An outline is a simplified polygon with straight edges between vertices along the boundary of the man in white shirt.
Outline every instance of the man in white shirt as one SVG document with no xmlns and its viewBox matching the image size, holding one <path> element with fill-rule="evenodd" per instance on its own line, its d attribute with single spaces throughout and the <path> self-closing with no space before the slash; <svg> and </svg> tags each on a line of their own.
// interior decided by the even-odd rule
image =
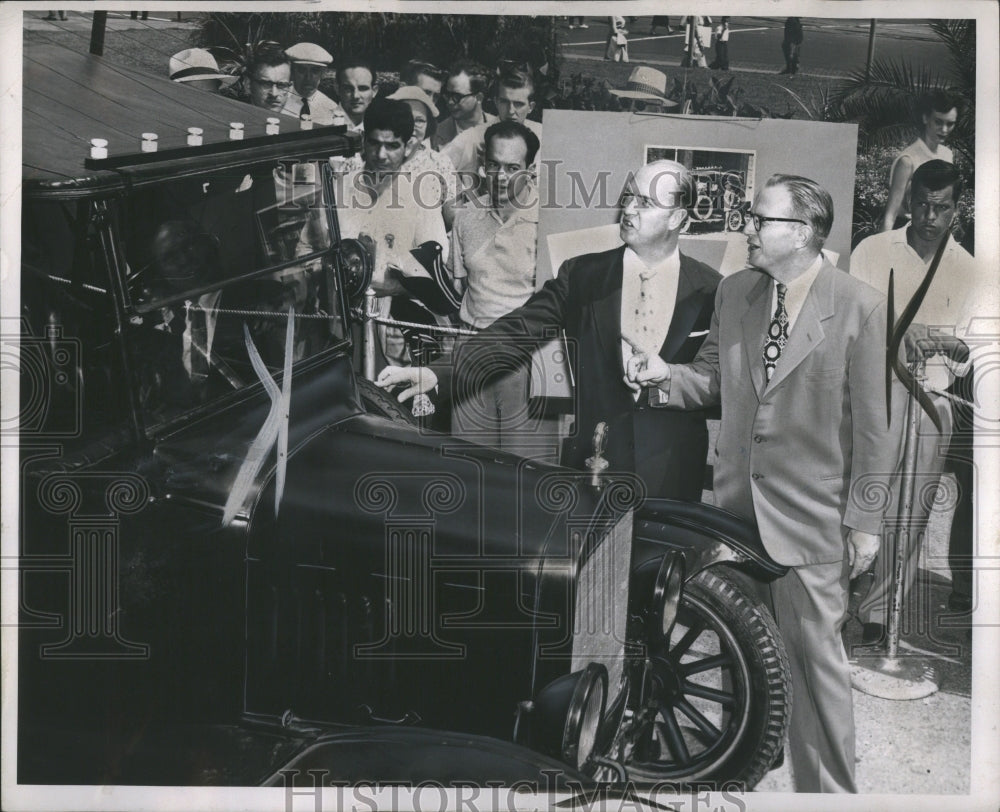
<svg viewBox="0 0 1000 812">
<path fill-rule="evenodd" d="M 500 121 L 513 121 L 528 127 L 541 142 L 542 125 L 527 118 L 535 108 L 533 80 L 529 71 L 516 68 L 507 68 L 499 76 L 496 84 L 495 101 Z M 442 153 L 449 158 L 464 180 L 463 185 L 467 185 L 469 178 L 475 179 L 483 161 L 485 133 L 490 124 L 483 122 L 463 131 L 441 149 Z"/>
<path fill-rule="evenodd" d="M 363 169 L 349 171 L 344 175 L 337 193 L 340 232 L 344 238 L 358 238 L 363 234 L 372 240 L 374 250 L 372 287 L 379 296 L 377 307 L 380 315 L 388 316 L 392 296 L 406 295 L 397 275 L 430 276 L 409 252 L 426 241 L 437 241 L 447 253 L 448 240 L 439 205 L 420 197 L 419 187 L 409 175 L 400 171 L 407 156 L 416 145 L 413 136 L 413 118 L 409 106 L 401 100 L 377 99 L 367 108 L 364 121 Z M 387 361 L 392 364 L 404 365 L 409 363 L 409 355 L 398 329 L 379 325 L 380 344 Z"/>
<path fill-rule="evenodd" d="M 884 505 L 868 504 L 863 495 L 882 489 L 896 452 L 894 435 L 888 430 L 884 388 L 886 297 L 828 263 L 820 251 L 834 221 L 831 195 L 811 179 L 775 174 L 759 191 L 745 229 L 750 267 L 726 278 L 720 283 L 710 332 L 692 364 L 674 365 L 640 348 L 627 363 L 627 378 L 637 386 L 657 383 L 669 408 L 690 409 L 721 403 L 722 414 L 713 476 L 716 504 L 757 525 L 764 548 L 789 572 L 763 588 L 761 597 L 770 598 L 788 653 L 794 700 L 789 727 L 789 751 L 798 792 L 855 792 L 855 739 L 850 672 L 840 632 L 847 614 L 848 578 L 869 568 L 879 549 Z"/>
<path fill-rule="evenodd" d="M 608 426 L 605 456 L 613 471 L 634 473 L 642 480 L 647 496 L 697 501 L 701 498 L 708 447 L 707 412 L 651 409 L 646 393 L 633 393 L 623 380 L 624 360 L 632 356 L 630 346 L 622 337 L 626 334 L 666 360 L 682 363 L 693 359 L 708 332 L 719 274 L 707 265 L 678 251 L 678 240 L 692 200 L 693 180 L 686 166 L 670 161 L 657 161 L 640 167 L 630 178 L 620 201 L 620 236 L 623 244 L 613 250 L 573 257 L 562 264 L 557 275 L 518 308 L 488 325 L 469 341 L 470 350 L 482 363 L 457 363 L 453 369 L 435 364 L 432 369 L 385 369 L 377 382 L 387 388 L 407 383 L 397 397 L 402 401 L 433 388 L 441 377 L 441 390 L 455 402 L 474 397 L 491 379 L 530 363 L 532 350 L 548 342 L 560 329 L 565 331 L 570 366 L 575 382 L 575 428 L 562 447 L 561 464 L 586 471 L 586 458 L 592 455 L 595 427 L 602 422 Z"/>
<path fill-rule="evenodd" d="M 931 261 L 942 241 L 947 241 L 942 258 L 905 337 L 908 359 L 926 358 L 925 390 L 929 392 L 943 429 L 940 433 L 923 409 L 919 413 L 916 479 L 917 497 L 914 501 L 904 567 L 903 592 L 905 597 L 916 579 L 919 554 L 938 484 L 946 464 L 953 423 L 953 408 L 945 395 L 962 376 L 971 375 L 970 348 L 965 342 L 973 318 L 996 310 L 995 285 L 950 234 L 962 188 L 962 178 L 952 163 L 936 159 L 924 163 L 913 172 L 911 191 L 912 222 L 907 226 L 863 239 L 851 255 L 851 274 L 881 291 L 888 292 L 890 270 L 893 274 L 894 310 L 898 318 L 925 278 Z M 891 591 L 894 551 L 889 546 L 880 554 L 875 581 L 857 610 L 863 625 L 863 642 L 867 644 L 884 642 Z M 901 398 L 892 421 L 899 440 L 897 473 L 901 471 L 905 422 L 903 416 L 906 398 Z M 971 527 L 953 523 L 951 544 L 971 551 Z M 899 505 L 901 480 L 898 476 L 892 481 L 893 518 Z M 956 474 L 963 480 L 959 467 L 970 466 L 971 460 L 953 459 Z M 972 491 L 971 471 L 963 490 Z M 971 493 L 961 493 L 959 498 L 971 498 Z M 972 391 L 971 384 L 961 388 Z"/>
<path fill-rule="evenodd" d="M 282 110 L 283 114 L 300 118 L 307 114 L 315 124 L 323 125 L 346 124 L 346 116 L 340 105 L 321 92 L 318 88 L 327 68 L 333 61 L 332 55 L 319 45 L 307 42 L 301 42 L 285 50 L 291 62 L 291 76 L 294 87 L 289 92 Z"/>
</svg>

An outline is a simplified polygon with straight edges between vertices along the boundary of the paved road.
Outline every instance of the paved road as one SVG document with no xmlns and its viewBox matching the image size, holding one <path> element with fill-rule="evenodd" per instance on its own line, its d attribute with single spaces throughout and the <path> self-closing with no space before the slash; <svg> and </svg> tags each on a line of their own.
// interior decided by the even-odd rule
<svg viewBox="0 0 1000 812">
<path fill-rule="evenodd" d="M 864 68 L 867 55 L 870 19 L 825 19 L 803 18 L 804 38 L 800 72 L 820 76 L 842 76 L 851 71 Z M 731 67 L 763 72 L 778 72 L 784 65 L 781 48 L 784 18 L 732 17 L 729 51 Z M 936 38 L 926 23 L 918 20 L 877 20 L 875 54 L 876 59 L 901 59 L 916 64 L 947 66 L 947 50 Z M 648 35 L 651 17 L 640 17 L 630 25 L 629 50 L 632 63 L 676 65 L 680 63 L 684 41 L 683 33 L 679 31 L 669 34 L 661 27 L 653 37 Z M 588 17 L 586 30 L 570 30 L 565 22 L 560 29 L 564 54 L 602 59 L 608 27 L 608 17 Z M 675 16 L 670 21 L 675 24 L 681 19 Z"/>
</svg>

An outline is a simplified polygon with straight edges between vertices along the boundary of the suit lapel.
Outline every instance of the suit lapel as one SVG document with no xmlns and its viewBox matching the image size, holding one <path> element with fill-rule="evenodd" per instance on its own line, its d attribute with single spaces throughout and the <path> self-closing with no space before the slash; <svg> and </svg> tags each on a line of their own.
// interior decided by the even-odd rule
<svg viewBox="0 0 1000 812">
<path fill-rule="evenodd" d="M 621 306 L 624 245 L 620 250 L 613 253 L 605 270 L 601 295 L 595 298 L 592 305 L 594 321 L 599 342 L 605 351 L 612 352 L 617 361 L 621 374 L 625 373 L 622 361 L 621 342 Z"/>
<path fill-rule="evenodd" d="M 677 293 L 667 334 L 659 354 L 665 360 L 670 361 L 688 336 L 695 321 L 702 308 L 701 298 L 697 294 L 699 290 L 683 256 L 681 254 Z"/>
<path fill-rule="evenodd" d="M 746 364 L 749 371 L 755 393 L 759 396 L 764 387 L 765 379 L 762 356 L 764 337 L 772 316 L 771 312 L 771 290 L 770 277 L 761 272 L 759 278 L 750 289 L 747 295 L 747 306 L 741 322 L 743 334 L 743 346 Z"/>
<path fill-rule="evenodd" d="M 771 380 L 767 385 L 770 390 L 781 384 L 823 339 L 825 335 L 821 321 L 831 315 L 834 311 L 832 279 L 828 272 L 840 272 L 824 263 L 813 283 L 789 334 L 788 341 L 777 363 Z"/>
</svg>

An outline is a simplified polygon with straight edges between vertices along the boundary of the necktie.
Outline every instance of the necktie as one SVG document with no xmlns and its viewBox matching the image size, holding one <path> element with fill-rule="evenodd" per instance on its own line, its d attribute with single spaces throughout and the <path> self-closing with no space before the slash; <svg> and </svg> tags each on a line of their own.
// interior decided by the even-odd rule
<svg viewBox="0 0 1000 812">
<path fill-rule="evenodd" d="M 304 115 L 311 115 L 308 99 L 303 98 L 302 105 L 300 111 L 300 117 Z"/>
<path fill-rule="evenodd" d="M 763 350 L 763 360 L 765 368 L 766 380 L 770 381 L 772 377 L 778 360 L 787 341 L 788 335 L 788 317 L 785 304 L 786 285 L 777 282 L 777 303 L 774 314 L 769 326 L 767 336 Z"/>
<path fill-rule="evenodd" d="M 650 342 L 655 331 L 655 327 L 658 319 L 662 318 L 662 313 L 658 312 L 656 297 L 656 289 L 652 281 L 655 275 L 653 271 L 640 271 L 639 305 L 636 314 L 636 324 L 638 331 L 636 338 L 642 347 L 652 353 L 658 352 L 659 347 L 650 346 Z"/>
</svg>

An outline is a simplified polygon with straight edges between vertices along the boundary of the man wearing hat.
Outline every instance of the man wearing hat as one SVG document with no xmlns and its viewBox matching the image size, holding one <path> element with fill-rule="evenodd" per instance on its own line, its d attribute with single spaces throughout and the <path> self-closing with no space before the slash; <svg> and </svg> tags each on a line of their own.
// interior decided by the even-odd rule
<svg viewBox="0 0 1000 812">
<path fill-rule="evenodd" d="M 222 86 L 235 82 L 238 77 L 233 75 L 228 75 L 221 72 L 215 58 L 209 51 L 199 48 L 192 48 L 183 50 L 173 55 L 169 61 L 169 75 L 171 80 L 195 88 L 212 92 L 218 92 Z"/>
<path fill-rule="evenodd" d="M 333 61 L 332 55 L 319 45 L 307 42 L 300 42 L 288 48 L 285 52 L 291 62 L 293 89 L 289 92 L 281 113 L 299 118 L 304 115 L 309 115 L 315 124 L 330 125 L 337 123 L 346 123 L 346 116 L 341 106 L 317 89 L 326 69 Z"/>
<path fill-rule="evenodd" d="M 612 94 L 621 98 L 632 100 L 629 104 L 629 109 L 656 111 L 676 107 L 678 103 L 666 97 L 666 75 L 660 71 L 646 66 L 639 66 L 634 69 L 630 75 L 625 89 L 610 89 Z"/>
</svg>

